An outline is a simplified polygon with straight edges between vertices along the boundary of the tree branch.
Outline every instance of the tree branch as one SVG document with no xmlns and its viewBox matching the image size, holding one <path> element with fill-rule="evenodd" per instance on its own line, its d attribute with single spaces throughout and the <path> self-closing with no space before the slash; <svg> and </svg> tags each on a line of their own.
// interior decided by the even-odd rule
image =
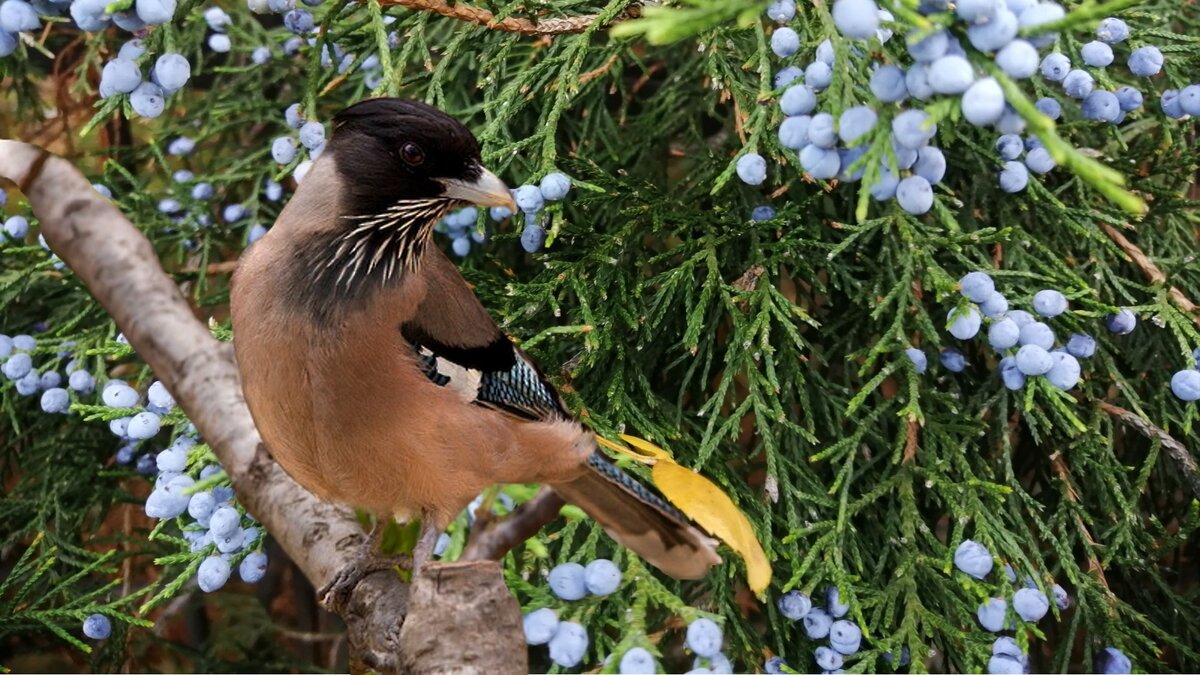
<svg viewBox="0 0 1200 675">
<path fill-rule="evenodd" d="M 1128 240 L 1123 234 L 1110 224 L 1101 223 L 1101 229 L 1131 258 L 1133 262 L 1153 284 L 1166 284 L 1166 276 L 1137 245 Z M 1168 293 L 1175 305 L 1182 310 L 1192 314 L 1193 321 L 1200 325 L 1200 308 L 1175 286 L 1168 286 Z"/>
<path fill-rule="evenodd" d="M 462 556 L 461 560 L 499 560 L 511 549 L 532 536 L 548 523 L 554 520 L 565 503 L 558 495 L 544 486 L 534 498 L 520 505 L 508 516 L 488 522 L 486 526 L 473 529 Z"/>
<path fill-rule="evenodd" d="M 244 401 L 231 346 L 217 341 L 193 314 L 185 297 L 161 266 L 151 244 L 108 199 L 103 198 L 71 163 L 31 144 L 0 139 L 0 176 L 14 182 L 30 201 L 48 246 L 69 266 L 111 316 L 140 357 L 152 368 L 224 465 L 240 502 L 259 520 L 317 589 L 328 583 L 339 569 L 353 562 L 365 535 L 349 509 L 323 502 L 294 482 L 266 453 Z M 370 573 L 355 587 L 341 614 L 347 625 L 352 659 L 384 671 L 397 668 L 402 625 L 408 614 L 408 588 L 393 571 Z M 481 638 L 520 644 L 519 608 L 507 608 L 517 616 L 515 625 L 494 615 L 478 614 L 477 625 L 462 625 L 470 645 L 447 639 L 463 652 L 473 650 Z M 446 577 L 446 582 L 466 584 L 469 589 L 439 589 L 439 593 L 473 593 L 482 598 L 500 589 L 507 594 L 499 568 L 495 566 Z M 525 672 L 524 649 L 518 662 L 496 662 L 483 667 L 486 672 Z M 406 657 L 406 664 L 429 672 L 449 668 L 447 663 L 421 663 L 421 654 Z M 437 622 L 438 616 L 411 616 L 410 621 Z M 455 613 L 455 608 L 428 606 L 426 611 Z M 470 616 L 454 614 L 469 624 Z"/>
<path fill-rule="evenodd" d="M 1194 497 L 1200 500 L 1200 470 L 1188 449 L 1180 442 L 1172 437 L 1164 430 L 1144 419 L 1133 412 L 1104 401 L 1097 401 L 1098 405 L 1101 410 L 1133 428 L 1148 438 L 1158 439 L 1168 454 L 1175 462 L 1189 484 Z"/>
<path fill-rule="evenodd" d="M 379 0 L 382 6 L 401 6 L 412 10 L 432 12 L 444 16 L 480 25 L 493 30 L 534 35 L 550 35 L 582 32 L 598 21 L 598 15 L 586 15 L 562 18 L 546 18 L 535 21 L 517 17 L 509 17 L 497 20 L 491 11 L 473 6 L 463 2 L 449 3 L 444 0 Z M 635 5 L 631 5 L 618 16 L 616 21 L 634 18 L 640 15 L 640 9 Z"/>
</svg>

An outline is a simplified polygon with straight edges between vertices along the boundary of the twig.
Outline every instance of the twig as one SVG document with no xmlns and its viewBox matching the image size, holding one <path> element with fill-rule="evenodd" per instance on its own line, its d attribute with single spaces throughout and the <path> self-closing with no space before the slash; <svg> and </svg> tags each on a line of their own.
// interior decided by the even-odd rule
<svg viewBox="0 0 1200 675">
<path fill-rule="evenodd" d="M 1098 406 L 1101 410 L 1133 428 L 1148 438 L 1157 438 L 1168 454 L 1176 463 L 1188 482 L 1194 497 L 1200 500 L 1200 470 L 1190 452 L 1185 446 L 1162 429 L 1139 416 L 1135 413 L 1104 401 L 1097 401 Z"/>
<path fill-rule="evenodd" d="M 907 421 L 906 432 L 906 440 L 903 455 L 903 462 L 910 462 L 915 459 L 919 446 L 919 424 L 916 416 L 910 416 Z"/>
<path fill-rule="evenodd" d="M 409 9 L 432 12 L 444 16 L 480 25 L 495 30 L 534 35 L 551 35 L 583 32 L 598 20 L 598 15 L 585 15 L 562 18 L 546 18 L 535 21 L 523 18 L 511 17 L 497 20 L 493 12 L 461 2 L 449 4 L 443 0 L 379 0 L 382 6 L 401 6 Z M 624 10 L 614 21 L 619 21 L 640 16 L 640 10 L 635 4 Z"/>
<path fill-rule="evenodd" d="M 1158 268 L 1140 248 L 1129 240 L 1113 226 L 1102 222 L 1101 228 L 1132 260 L 1137 267 L 1144 273 L 1151 283 L 1158 284 L 1165 284 L 1167 279 L 1165 274 Z M 1193 321 L 1200 325 L 1200 308 L 1175 286 L 1170 286 L 1167 291 L 1174 304 L 1182 310 L 1191 314 Z"/>
<path fill-rule="evenodd" d="M 210 263 L 202 269 L 202 268 L 194 266 L 187 267 L 179 270 L 179 274 L 196 274 L 203 271 L 206 276 L 216 276 L 226 274 L 230 274 L 235 271 L 238 264 L 238 260 L 233 260 Z"/>
<path fill-rule="evenodd" d="M 474 528 L 460 560 L 499 560 L 512 548 L 534 535 L 545 525 L 555 519 L 565 502 L 555 493 L 544 486 L 534 498 L 522 504 L 506 517 L 490 521 L 486 526 Z"/>
</svg>

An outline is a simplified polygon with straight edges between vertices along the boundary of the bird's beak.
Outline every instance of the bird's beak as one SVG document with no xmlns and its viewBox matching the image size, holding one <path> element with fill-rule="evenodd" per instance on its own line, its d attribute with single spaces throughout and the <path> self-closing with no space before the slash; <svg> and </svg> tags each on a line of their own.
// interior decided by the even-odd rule
<svg viewBox="0 0 1200 675">
<path fill-rule="evenodd" d="M 479 178 L 471 182 L 454 179 L 438 179 L 445 187 L 444 195 L 450 198 L 486 207 L 504 207 L 515 213 L 517 208 L 510 190 L 506 184 L 494 174 L 486 169 L 482 169 Z"/>
</svg>

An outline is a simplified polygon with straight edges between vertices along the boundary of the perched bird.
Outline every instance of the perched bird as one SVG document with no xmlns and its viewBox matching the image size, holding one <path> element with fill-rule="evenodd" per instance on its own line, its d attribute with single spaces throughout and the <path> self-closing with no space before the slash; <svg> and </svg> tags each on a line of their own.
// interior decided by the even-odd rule
<svg viewBox="0 0 1200 675">
<path fill-rule="evenodd" d="M 530 357 L 505 337 L 445 254 L 430 241 L 434 225 L 451 210 L 469 203 L 516 209 L 508 186 L 482 165 L 479 144 L 467 128 L 443 112 L 419 102 L 380 97 L 355 104 L 335 117 L 332 138 L 271 230 L 244 252 L 233 280 L 231 301 L 235 348 L 247 403 L 268 450 L 293 478 L 320 497 L 373 512 L 381 521 L 422 519 L 413 565 L 427 561 L 440 532 L 487 486 L 497 483 L 547 483 L 564 499 L 581 507 L 616 539 L 673 577 L 697 579 L 720 561 L 713 541 L 658 495 L 620 470 L 598 451 L 596 437 L 569 413 L 560 397 Z M 382 528 L 377 526 L 367 545 L 372 548 Z"/>
</svg>

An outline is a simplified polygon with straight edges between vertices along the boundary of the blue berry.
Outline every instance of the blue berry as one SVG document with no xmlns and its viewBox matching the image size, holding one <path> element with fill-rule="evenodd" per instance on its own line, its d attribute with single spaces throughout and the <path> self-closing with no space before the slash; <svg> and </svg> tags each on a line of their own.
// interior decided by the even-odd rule
<svg viewBox="0 0 1200 675">
<path fill-rule="evenodd" d="M 157 414 L 150 412 L 142 412 L 132 417 L 127 427 L 126 434 L 132 440 L 145 440 L 157 435 L 161 427 L 161 419 Z"/>
<path fill-rule="evenodd" d="M 912 363 L 917 373 L 922 374 L 927 371 L 928 363 L 927 357 L 923 351 L 919 349 L 910 347 L 905 350 L 905 354 Z"/>
<path fill-rule="evenodd" d="M 1082 113 L 1085 118 L 1096 121 L 1116 122 L 1122 114 L 1119 101 L 1114 93 L 1102 90 L 1093 90 L 1084 100 L 1082 106 Z"/>
<path fill-rule="evenodd" d="M 312 13 L 306 10 L 291 10 L 286 13 L 283 20 L 285 28 L 296 35 L 306 35 L 313 30 L 315 23 Z"/>
<path fill-rule="evenodd" d="M 993 560 L 989 551 L 982 545 L 972 540 L 968 539 L 961 542 L 956 549 L 954 556 L 954 564 L 961 571 L 976 579 L 982 579 L 989 574 L 993 566 Z"/>
<path fill-rule="evenodd" d="M 1001 379 L 1005 387 L 1010 390 L 1019 390 L 1025 385 L 1025 375 L 1017 368 L 1015 357 L 1010 356 L 1002 359 L 999 364 L 999 371 Z"/>
<path fill-rule="evenodd" d="M 1138 109 L 1142 107 L 1144 101 L 1142 93 L 1134 87 L 1124 86 L 1117 89 L 1114 93 L 1117 99 L 1120 110 L 1126 112 L 1130 112 Z"/>
<path fill-rule="evenodd" d="M 989 21 L 993 18 L 1003 5 L 995 0 L 959 0 L 955 5 L 955 10 L 959 18 L 968 23 L 981 23 Z"/>
<path fill-rule="evenodd" d="M 325 143 L 325 128 L 320 122 L 312 121 L 308 121 L 302 125 L 299 131 L 299 137 L 300 143 L 310 150 L 314 150 Z"/>
<path fill-rule="evenodd" d="M 1025 161 L 1027 168 L 1035 173 L 1044 174 L 1052 170 L 1056 167 L 1056 163 L 1051 156 L 1048 150 L 1043 147 L 1039 147 L 1034 149 L 1027 154 Z"/>
<path fill-rule="evenodd" d="M 499 222 L 512 216 L 514 214 L 506 207 L 491 207 L 489 210 L 489 215 L 493 221 Z"/>
<path fill-rule="evenodd" d="M 937 129 L 936 125 L 928 122 L 928 115 L 922 110 L 909 109 L 894 117 L 892 127 L 895 141 L 903 147 L 916 150 L 926 145 L 935 134 Z"/>
<path fill-rule="evenodd" d="M 1171 389 L 1174 395 L 1182 401 L 1189 402 L 1200 400 L 1200 370 L 1190 369 L 1186 369 L 1177 372 L 1172 376 L 1170 384 Z"/>
<path fill-rule="evenodd" d="M 1135 329 L 1137 321 L 1136 316 L 1128 309 L 1121 309 L 1118 313 L 1107 315 L 1105 319 L 1105 324 L 1109 331 L 1119 335 L 1125 335 L 1130 333 Z"/>
<path fill-rule="evenodd" d="M 296 139 L 289 137 L 276 137 L 272 143 L 271 150 L 272 157 L 276 163 L 283 165 L 291 163 L 295 158 L 297 150 L 297 146 Z"/>
<path fill-rule="evenodd" d="M 149 517 L 161 519 L 177 517 L 186 511 L 190 498 L 179 493 L 179 489 L 173 490 L 168 489 L 164 486 L 153 490 L 147 498 L 145 505 L 145 512 Z M 172 480 L 185 477 L 176 475 Z"/>
<path fill-rule="evenodd" d="M 229 578 L 231 571 L 229 562 L 220 556 L 210 556 L 200 564 L 197 574 L 198 586 L 205 592 L 213 592 L 223 587 Z"/>
<path fill-rule="evenodd" d="M 975 271 L 965 275 L 958 281 L 958 286 L 962 295 L 974 302 L 981 302 L 985 300 L 995 292 L 995 286 L 994 282 L 989 275 L 983 272 Z"/>
<path fill-rule="evenodd" d="M 1011 656 L 1004 654 L 995 654 L 990 657 L 987 666 L 987 671 L 989 675 L 1024 675 L 1026 672 L 1026 667 L 1021 661 Z"/>
<path fill-rule="evenodd" d="M 566 197 L 571 187 L 571 179 L 564 174 L 557 172 L 553 172 L 543 177 L 539 184 L 539 188 L 545 200 L 550 201 L 560 200 Z"/>
<path fill-rule="evenodd" d="M 963 371 L 966 367 L 966 361 L 964 355 L 956 349 L 950 348 L 942 351 L 940 355 L 940 361 L 943 367 L 952 372 L 958 373 Z"/>
<path fill-rule="evenodd" d="M 195 147 L 195 143 L 192 139 L 180 136 L 174 139 L 168 144 L 167 149 L 168 154 L 179 157 L 187 156 L 193 152 Z"/>
<path fill-rule="evenodd" d="M 795 17 L 796 11 L 796 6 L 794 0 L 774 0 L 768 7 L 766 13 L 769 18 L 781 24 L 791 21 Z"/>
<path fill-rule="evenodd" d="M 722 629 L 712 620 L 705 618 L 700 618 L 688 625 L 686 633 L 686 644 L 696 655 L 707 658 L 713 658 L 720 652 L 723 641 Z"/>
<path fill-rule="evenodd" d="M 975 82 L 964 92 L 961 101 L 961 107 L 964 118 L 969 122 L 977 126 L 984 126 L 993 124 L 999 121 L 1005 110 L 1005 96 L 998 82 L 993 78 L 988 77 Z"/>
<path fill-rule="evenodd" d="M 159 86 L 151 82 L 142 82 L 130 95 L 129 102 L 135 113 L 140 116 L 151 119 L 159 117 L 163 112 L 165 108 L 164 93 Z"/>
<path fill-rule="evenodd" d="M 835 585 L 829 585 L 826 590 L 826 610 L 832 617 L 839 618 L 845 615 L 849 610 L 851 606 L 847 603 L 841 602 L 839 592 Z"/>
<path fill-rule="evenodd" d="M 1200 84 L 1194 84 L 1186 87 L 1179 92 L 1178 97 L 1179 106 L 1184 113 L 1194 116 L 1200 117 Z"/>
<path fill-rule="evenodd" d="M 620 570 L 612 561 L 605 559 L 597 559 L 587 565 L 584 572 L 584 580 L 587 591 L 598 596 L 604 596 L 612 594 L 619 588 L 622 576 Z"/>
<path fill-rule="evenodd" d="M 1052 586 L 1052 594 L 1055 606 L 1061 610 L 1065 610 L 1069 608 L 1071 603 L 1070 597 L 1065 589 L 1057 583 Z"/>
<path fill-rule="evenodd" d="M 527 644 L 532 645 L 540 645 L 548 643 L 554 635 L 559 622 L 557 616 L 554 611 L 548 608 L 542 608 L 526 614 L 523 619 L 524 632 Z"/>
<path fill-rule="evenodd" d="M 862 179 L 866 168 L 865 163 L 859 161 L 867 154 L 868 146 L 863 144 L 850 148 L 842 148 L 838 149 L 840 168 L 837 178 L 845 182 L 856 182 Z"/>
<path fill-rule="evenodd" d="M 1069 72 L 1063 80 L 1063 85 L 1065 93 L 1072 98 L 1083 99 L 1087 97 L 1094 89 L 1094 78 L 1086 71 L 1079 69 L 1074 69 Z"/>
<path fill-rule="evenodd" d="M 833 649 L 825 646 L 821 646 L 816 648 L 814 655 L 816 663 L 822 670 L 829 671 L 838 669 L 842 667 L 844 663 L 844 656 Z"/>
<path fill-rule="evenodd" d="M 1096 341 L 1091 335 L 1075 333 L 1070 336 L 1065 347 L 1069 354 L 1078 358 L 1086 358 L 1090 357 L 1094 354 L 1096 347 Z"/>
<path fill-rule="evenodd" d="M 964 57 L 956 55 L 948 55 L 942 57 L 930 64 L 928 74 L 928 80 L 934 91 L 943 94 L 961 94 L 970 86 L 974 79 L 974 72 L 972 66 Z"/>
<path fill-rule="evenodd" d="M 761 205 L 753 208 L 751 215 L 752 220 L 759 222 L 763 222 L 771 220 L 775 215 L 775 209 L 768 205 Z"/>
<path fill-rule="evenodd" d="M 1036 344 L 1026 344 L 1017 351 L 1016 358 L 1016 364 L 1021 373 L 1027 376 L 1043 375 L 1050 371 L 1054 364 L 1055 359 L 1046 349 Z"/>
<path fill-rule="evenodd" d="M 1117 44 L 1128 38 L 1129 34 L 1129 28 L 1125 21 L 1119 18 L 1113 17 L 1109 17 L 1102 20 L 1099 24 L 1096 30 L 1096 35 L 1098 39 L 1108 44 Z"/>
<path fill-rule="evenodd" d="M 225 32 L 232 22 L 231 17 L 222 9 L 214 6 L 204 10 L 203 17 L 210 30 L 221 32 Z"/>
<path fill-rule="evenodd" d="M 162 55 L 156 61 L 151 76 L 154 82 L 160 86 L 166 96 L 184 87 L 191 76 L 191 67 L 189 61 L 179 53 L 168 53 Z"/>
<path fill-rule="evenodd" d="M 618 664 L 618 672 L 622 675 L 638 675 L 653 674 L 657 672 L 657 665 L 651 653 L 645 649 L 640 647 L 634 647 L 625 652 Z"/>
<path fill-rule="evenodd" d="M 927 179 L 921 176 L 914 175 L 901 180 L 897 186 L 896 199 L 903 210 L 914 215 L 920 215 L 929 211 L 932 206 L 934 198 L 932 187 Z"/>
<path fill-rule="evenodd" d="M 548 582 L 553 593 L 558 597 L 564 600 L 573 601 L 579 600 L 586 596 L 587 592 L 585 581 L 585 570 L 583 566 L 576 563 L 566 563 L 555 566 L 550 572 Z"/>
<path fill-rule="evenodd" d="M 799 50 L 800 44 L 800 38 L 798 34 L 794 29 L 786 27 L 780 27 L 774 31 L 771 36 L 770 43 L 772 51 L 779 57 L 784 58 L 792 56 Z"/>
<path fill-rule="evenodd" d="M 831 67 L 835 64 L 835 51 L 831 40 L 827 38 L 819 44 L 815 52 L 815 59 Z"/>
<path fill-rule="evenodd" d="M 1054 317 L 1059 315 L 1066 311 L 1068 307 L 1068 300 L 1062 293 L 1056 290 L 1047 289 L 1039 291 L 1034 295 L 1032 303 L 1034 310 L 1039 314 L 1046 317 Z"/>
<path fill-rule="evenodd" d="M 921 34 L 914 32 L 908 36 L 907 48 L 914 61 L 921 63 L 929 63 L 945 55 L 949 44 L 948 34 L 940 29 L 919 39 L 915 39 Z"/>
<path fill-rule="evenodd" d="M 1016 161 L 1007 161 L 999 175 L 999 184 L 1002 190 L 1007 193 L 1015 193 L 1024 190 L 1028 184 L 1028 171 L 1025 165 Z"/>
<path fill-rule="evenodd" d="M 111 623 L 108 617 L 97 613 L 90 615 L 84 620 L 82 630 L 85 636 L 94 640 L 103 640 L 108 638 L 111 634 Z"/>
<path fill-rule="evenodd" d="M 215 33 L 209 36 L 207 42 L 209 48 L 216 53 L 228 53 L 232 48 L 231 40 L 227 34 Z"/>
<path fill-rule="evenodd" d="M 800 153 L 800 162 L 802 167 L 815 178 L 827 180 L 836 177 L 841 167 L 841 157 L 836 149 L 822 147 L 814 143 L 804 147 Z"/>
<path fill-rule="evenodd" d="M 1052 120 L 1057 120 L 1061 115 L 1062 110 L 1061 105 L 1056 99 L 1048 97 L 1042 97 L 1034 105 L 1042 114 L 1047 116 Z"/>
<path fill-rule="evenodd" d="M 776 89 L 790 85 L 798 79 L 802 78 L 804 74 L 804 70 L 796 66 L 788 66 L 779 70 L 776 74 L 773 82 Z"/>
<path fill-rule="evenodd" d="M 547 234 L 544 228 L 536 223 L 532 224 L 526 224 L 521 236 L 521 244 L 523 249 L 529 253 L 534 253 L 542 249 L 545 244 Z"/>
<path fill-rule="evenodd" d="M 185 169 L 173 172 L 173 180 L 177 183 L 186 183 L 192 181 L 195 177 L 193 172 Z"/>
<path fill-rule="evenodd" d="M 18 44 L 18 39 L 16 35 L 2 30 L 0 30 L 0 59 L 8 56 L 15 52 Z"/>
<path fill-rule="evenodd" d="M 188 503 L 187 510 L 188 514 L 201 525 L 205 527 L 209 527 L 211 517 L 216 506 L 216 502 L 211 492 L 207 491 L 202 491 L 192 495 Z M 164 452 L 174 452 L 169 450 Z M 160 453 L 160 462 L 161 458 L 162 453 Z"/>
<path fill-rule="evenodd" d="M 810 639 L 817 640 L 826 638 L 829 634 L 834 619 L 824 610 L 819 608 L 814 608 L 803 618 L 804 628 L 807 635 Z"/>
<path fill-rule="evenodd" d="M 1053 52 L 1042 59 L 1040 69 L 1043 77 L 1047 80 L 1057 82 L 1063 81 L 1071 70 L 1071 63 L 1069 58 L 1064 54 L 1057 52 Z"/>
<path fill-rule="evenodd" d="M 1119 650 L 1113 647 L 1107 647 L 1096 655 L 1094 662 L 1094 672 L 1109 675 L 1125 675 L 1132 672 L 1132 663 L 1130 659 Z"/>
<path fill-rule="evenodd" d="M 101 97 L 107 98 L 119 93 L 132 93 L 141 83 L 141 73 L 136 63 L 125 59 L 119 58 L 108 62 L 102 69 L 99 90 Z"/>
<path fill-rule="evenodd" d="M 794 621 L 802 620 L 812 609 L 812 603 L 810 599 L 806 594 L 793 590 L 780 596 L 777 601 L 777 605 L 780 612 L 785 618 Z"/>
<path fill-rule="evenodd" d="M 1009 304 L 1005 296 L 998 292 L 993 292 L 985 299 L 979 303 L 979 307 L 984 316 L 991 318 L 997 318 L 1003 316 L 1008 310 Z M 1022 164 L 1022 170 L 1024 169 Z"/>
<path fill-rule="evenodd" d="M 82 370 L 78 370 L 70 374 L 68 378 L 68 384 L 69 388 L 81 394 L 89 394 L 94 390 L 95 384 L 94 377 L 86 371 Z"/>
<path fill-rule="evenodd" d="M 252 51 L 251 58 L 252 63 L 258 65 L 262 65 L 268 62 L 272 56 L 270 48 L 266 46 L 259 46 Z"/>
<path fill-rule="evenodd" d="M 903 101 L 908 94 L 905 82 L 905 72 L 896 66 L 888 64 L 880 66 L 873 71 L 870 78 L 870 88 L 875 97 L 881 101 L 892 103 Z"/>
<path fill-rule="evenodd" d="M 861 645 L 862 631 L 855 623 L 845 620 L 838 620 L 831 625 L 829 637 L 831 646 L 837 651 L 844 655 L 851 655 L 857 652 Z"/>
<path fill-rule="evenodd" d="M 43 411 L 48 414 L 65 413 L 69 412 L 70 400 L 70 396 L 66 389 L 56 387 L 45 389 L 40 400 L 40 406 Z"/>
<path fill-rule="evenodd" d="M 877 201 L 887 201 L 893 199 L 900 179 L 894 174 L 885 165 L 880 167 L 880 173 L 877 182 L 871 185 L 869 189 L 873 199 Z"/>
<path fill-rule="evenodd" d="M 1086 65 L 1093 67 L 1101 68 L 1106 67 L 1113 62 L 1114 56 L 1112 48 L 1104 42 L 1096 40 L 1089 42 L 1082 47 L 1080 52 L 1083 60 Z"/>
<path fill-rule="evenodd" d="M 147 24 L 151 25 L 164 24 L 171 20 L 175 14 L 176 6 L 176 0 L 136 0 L 135 7 L 138 17 Z"/>
<path fill-rule="evenodd" d="M 31 5 L 21 0 L 5 0 L 0 6 L 0 31 L 11 33 L 34 31 L 41 27 L 41 23 L 37 13 Z"/>
<path fill-rule="evenodd" d="M 562 621 L 554 631 L 554 635 L 550 640 L 550 660 L 565 668 L 574 668 L 583 660 L 583 656 L 588 650 L 588 631 L 573 621 Z"/>
<path fill-rule="evenodd" d="M 1010 42 L 997 52 L 995 59 L 996 64 L 1008 75 L 1016 79 L 1023 79 L 1031 77 L 1038 71 L 1039 62 L 1037 49 L 1029 41 L 1017 39 Z"/>
<path fill-rule="evenodd" d="M 1173 119 L 1180 119 L 1187 115 L 1183 110 L 1178 99 L 1179 91 L 1172 89 L 1164 90 L 1160 98 L 1160 106 L 1163 114 Z"/>
<path fill-rule="evenodd" d="M 849 38 L 863 40 L 869 39 L 874 35 L 879 25 L 878 7 L 873 0 L 835 0 L 832 9 L 832 14 L 835 25 L 841 34 Z"/>
<path fill-rule="evenodd" d="M 12 216 L 5 221 L 3 229 L 6 236 L 10 239 L 17 241 L 23 240 L 27 236 L 29 229 L 29 224 L 27 219 L 22 216 Z M 18 345 L 14 345 L 18 349 L 23 349 Z"/>
<path fill-rule="evenodd" d="M 1016 38 L 1019 30 L 1019 23 L 1017 15 L 1005 8 L 1000 8 L 992 19 L 984 23 L 978 23 L 969 27 L 967 31 L 969 42 L 977 49 L 984 52 L 1000 50 Z"/>
<path fill-rule="evenodd" d="M 807 115 L 798 115 L 800 116 L 787 117 L 780 126 L 778 134 L 781 145 L 794 150 L 799 150 L 809 144 L 808 131 L 812 118 Z"/>
<path fill-rule="evenodd" d="M 113 383 L 107 384 L 102 393 L 102 401 L 106 406 L 114 408 L 126 408 L 136 406 L 138 401 L 139 396 L 136 390 L 123 382 L 113 381 Z"/>
<path fill-rule="evenodd" d="M 991 598 L 986 602 L 981 604 L 977 610 L 977 617 L 982 627 L 990 632 L 998 632 L 1004 629 L 1007 610 L 1007 602 L 1000 598 Z"/>
<path fill-rule="evenodd" d="M 1033 321 L 1020 326 L 1020 333 L 1019 344 L 1024 345 L 1036 345 L 1048 351 L 1052 348 L 1055 342 L 1055 336 L 1052 330 L 1047 324 L 1041 322 Z"/>
<path fill-rule="evenodd" d="M 838 126 L 838 134 L 843 142 L 849 145 L 870 131 L 874 126 L 877 120 L 877 115 L 870 107 L 859 105 L 844 110 L 839 119 Z"/>
<path fill-rule="evenodd" d="M 967 340 L 973 338 L 979 331 L 982 321 L 980 313 L 973 306 L 965 310 L 961 310 L 957 308 L 951 310 L 946 318 L 949 323 L 948 330 L 955 337 L 961 340 Z"/>
<path fill-rule="evenodd" d="M 1133 74 L 1142 77 L 1149 77 L 1158 74 L 1162 67 L 1164 59 L 1162 53 L 1154 46 L 1143 46 L 1132 51 L 1127 63 L 1130 70 Z"/>
<path fill-rule="evenodd" d="M 756 153 L 747 153 L 738 158 L 736 165 L 736 171 L 739 178 L 748 185 L 759 185 L 765 181 L 767 169 L 766 160 L 760 155 Z"/>
<path fill-rule="evenodd" d="M 1056 22 L 1065 17 L 1065 11 L 1062 6 L 1055 2 L 1042 2 L 1025 9 L 1019 16 L 1019 26 L 1023 29 L 1034 29 L 1039 26 Z M 1037 47 L 1044 47 L 1054 42 L 1057 37 L 1057 33 L 1047 33 L 1043 32 L 1029 40 Z"/>
<path fill-rule="evenodd" d="M 794 84 L 788 88 L 780 98 L 780 106 L 783 113 L 788 116 L 807 115 L 816 107 L 816 99 L 815 94 L 811 88 L 804 84 Z"/>
<path fill-rule="evenodd" d="M 1043 618 L 1049 609 L 1049 601 L 1044 592 L 1035 588 L 1023 588 L 1016 591 L 1014 595 L 1012 605 L 1015 612 L 1025 621 L 1036 622 Z"/>
<path fill-rule="evenodd" d="M 808 65 L 805 69 L 805 81 L 810 88 L 815 91 L 820 91 L 828 87 L 832 81 L 832 70 L 831 66 L 823 61 L 818 60 Z"/>
<path fill-rule="evenodd" d="M 262 579 L 266 573 L 268 563 L 268 559 L 265 553 L 257 551 L 249 553 L 239 564 L 238 572 L 241 579 L 247 583 L 256 583 Z"/>
<path fill-rule="evenodd" d="M 538 186 L 526 184 L 519 187 L 515 190 L 513 195 L 517 205 L 524 213 L 536 213 L 542 209 L 544 205 L 544 198 Z"/>
<path fill-rule="evenodd" d="M 223 538 L 229 536 L 239 527 L 241 519 L 240 515 L 236 509 L 230 506 L 220 506 L 213 511 L 210 520 L 209 527 L 215 538 Z M 216 498 L 216 494 L 214 490 L 214 498 Z"/>
</svg>

